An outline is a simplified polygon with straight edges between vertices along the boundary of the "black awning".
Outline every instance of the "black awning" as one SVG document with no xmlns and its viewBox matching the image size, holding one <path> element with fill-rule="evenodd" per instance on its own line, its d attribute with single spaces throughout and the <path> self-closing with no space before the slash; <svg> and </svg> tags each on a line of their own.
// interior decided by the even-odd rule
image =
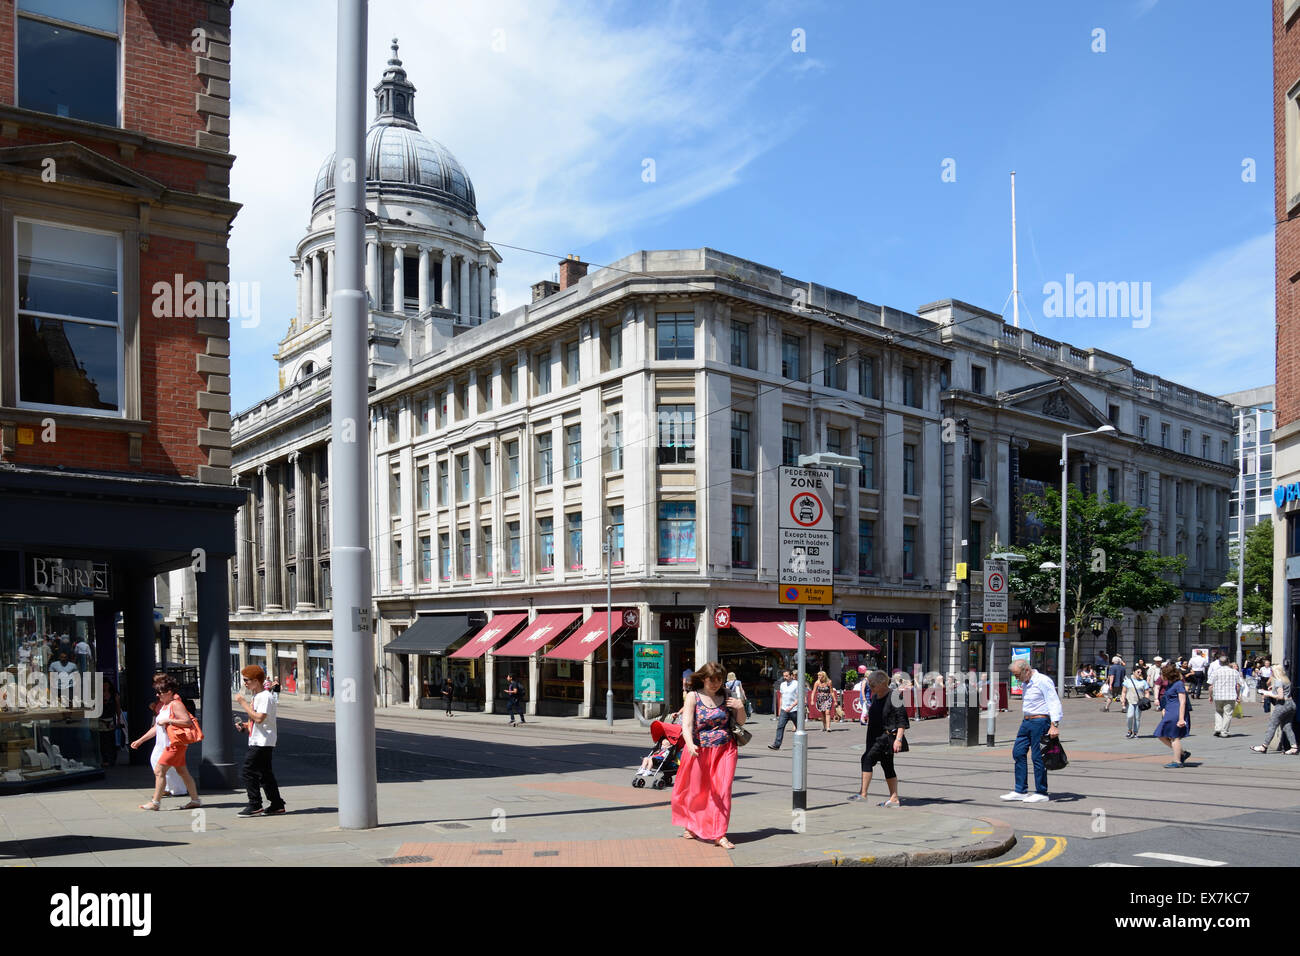
<svg viewBox="0 0 1300 956">
<path fill-rule="evenodd" d="M 464 637 L 473 629 L 477 629 L 482 623 L 472 623 L 468 614 L 450 614 L 446 615 L 419 615 L 414 623 L 383 649 L 387 653 L 443 654 L 450 645 Z"/>
</svg>

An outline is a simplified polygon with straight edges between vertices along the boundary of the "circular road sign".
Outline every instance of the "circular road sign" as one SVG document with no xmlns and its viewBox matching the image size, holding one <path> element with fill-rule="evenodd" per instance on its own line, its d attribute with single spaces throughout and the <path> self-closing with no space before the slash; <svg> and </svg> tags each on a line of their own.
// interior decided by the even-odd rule
<svg viewBox="0 0 1300 956">
<path fill-rule="evenodd" d="M 630 608 L 623 611 L 623 625 L 627 627 L 637 627 L 639 624 L 639 614 L 636 609 Z"/>
<path fill-rule="evenodd" d="M 796 524 L 802 527 L 815 527 L 821 520 L 824 512 L 822 504 L 818 496 L 810 492 L 801 492 L 793 497 L 790 504 L 790 514 Z"/>
<path fill-rule="evenodd" d="M 717 608 L 714 617 L 714 623 L 717 628 L 726 628 L 730 626 L 731 620 L 730 608 Z"/>
<path fill-rule="evenodd" d="M 786 590 L 786 599 L 791 601 L 796 600 L 799 596 L 799 591 L 797 587 L 788 587 Z"/>
<path fill-rule="evenodd" d="M 988 589 L 992 592 L 999 593 L 1004 591 L 1006 587 L 1006 582 L 1003 576 L 1000 572 L 993 572 L 989 575 L 988 582 Z"/>
</svg>

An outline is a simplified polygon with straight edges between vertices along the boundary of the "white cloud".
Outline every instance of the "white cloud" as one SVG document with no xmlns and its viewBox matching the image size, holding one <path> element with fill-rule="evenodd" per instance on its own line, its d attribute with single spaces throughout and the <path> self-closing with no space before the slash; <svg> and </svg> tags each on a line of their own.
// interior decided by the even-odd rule
<svg viewBox="0 0 1300 956">
<path fill-rule="evenodd" d="M 367 85 L 374 86 L 388 57 L 391 37 L 400 38 L 403 63 L 417 90 L 414 110 L 423 132 L 447 146 L 471 174 L 489 241 L 547 251 L 544 258 L 503 248 L 501 289 L 509 305 L 524 301 L 528 286 L 554 270 L 551 255 L 573 251 L 655 221 L 737 183 L 747 165 L 794 130 L 798 118 L 773 116 L 767 125 L 736 122 L 742 106 L 769 72 L 788 63 L 787 28 L 770 21 L 764 8 L 715 30 L 694 4 L 670 3 L 639 22 L 610 22 L 607 7 L 555 0 L 509 0 L 493 5 L 374 0 L 370 8 Z M 281 0 L 273 4 L 245 4 L 234 7 L 232 149 L 238 157 L 232 176 L 232 198 L 244 204 L 231 236 L 232 278 L 263 282 L 261 326 L 232 330 L 237 407 L 246 405 L 277 387 L 271 355 L 294 310 L 295 291 L 290 256 L 307 223 L 315 175 L 334 143 L 334 7 L 311 0 Z M 655 160 L 655 182 L 641 179 L 645 158 Z"/>
</svg>

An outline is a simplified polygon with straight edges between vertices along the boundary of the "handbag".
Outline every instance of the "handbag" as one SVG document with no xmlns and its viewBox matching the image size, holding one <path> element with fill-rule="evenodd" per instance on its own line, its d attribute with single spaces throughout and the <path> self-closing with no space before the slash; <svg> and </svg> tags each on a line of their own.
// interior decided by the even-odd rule
<svg viewBox="0 0 1300 956">
<path fill-rule="evenodd" d="M 174 725 L 167 725 L 169 742 L 173 745 L 184 746 L 195 744 L 203 740 L 203 734 L 197 719 L 190 713 L 191 727 L 181 727 Z"/>
<path fill-rule="evenodd" d="M 743 747 L 752 741 L 752 733 L 742 725 L 736 725 L 734 714 L 730 708 L 728 708 L 728 729 L 733 739 L 738 747 Z"/>
<path fill-rule="evenodd" d="M 1138 693 L 1135 682 L 1130 679 L 1129 686 L 1133 691 L 1135 702 L 1140 713 L 1151 709 L 1152 705 L 1152 701 L 1147 697 Z"/>
<path fill-rule="evenodd" d="M 1044 736 L 1041 746 L 1041 753 L 1044 763 L 1045 769 L 1049 771 L 1059 771 L 1068 766 L 1068 759 L 1059 737 Z"/>
</svg>

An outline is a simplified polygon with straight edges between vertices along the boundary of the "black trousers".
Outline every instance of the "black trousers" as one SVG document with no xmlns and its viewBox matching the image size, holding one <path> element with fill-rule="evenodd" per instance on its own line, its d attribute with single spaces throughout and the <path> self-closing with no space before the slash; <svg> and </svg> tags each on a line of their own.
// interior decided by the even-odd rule
<svg viewBox="0 0 1300 956">
<path fill-rule="evenodd" d="M 249 745 L 243 769 L 243 778 L 247 791 L 248 805 L 254 807 L 262 806 L 261 790 L 265 790 L 268 803 L 274 807 L 283 803 L 276 778 L 272 769 L 272 759 L 275 748 Z"/>
</svg>

